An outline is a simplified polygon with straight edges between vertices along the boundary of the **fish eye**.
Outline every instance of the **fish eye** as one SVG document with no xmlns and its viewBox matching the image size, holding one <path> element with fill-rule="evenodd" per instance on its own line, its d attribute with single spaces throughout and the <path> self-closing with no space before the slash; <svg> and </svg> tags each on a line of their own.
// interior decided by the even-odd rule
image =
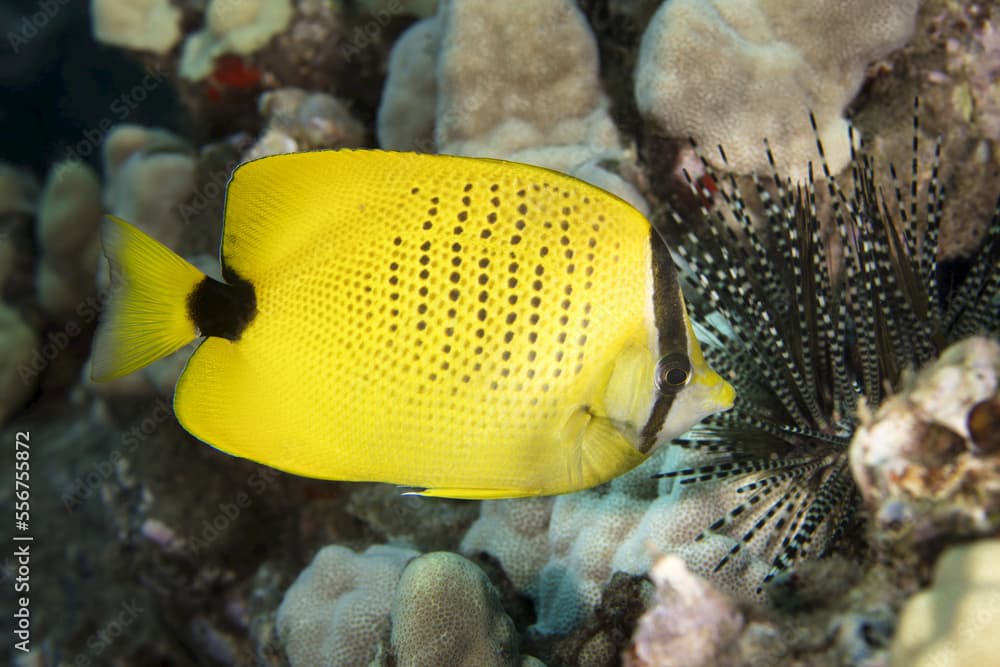
<svg viewBox="0 0 1000 667">
<path fill-rule="evenodd" d="M 660 392 L 669 394 L 679 392 L 689 381 L 692 374 L 691 363 L 686 355 L 679 353 L 674 353 L 661 358 L 657 364 L 655 378 L 656 387 Z"/>
</svg>

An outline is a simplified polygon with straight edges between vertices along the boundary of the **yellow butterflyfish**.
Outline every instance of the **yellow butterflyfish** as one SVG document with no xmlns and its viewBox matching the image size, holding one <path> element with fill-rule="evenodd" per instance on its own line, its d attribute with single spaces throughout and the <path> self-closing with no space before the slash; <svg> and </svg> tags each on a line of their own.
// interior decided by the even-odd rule
<svg viewBox="0 0 1000 667">
<path fill-rule="evenodd" d="M 461 498 L 496 498 L 565 493 L 603 483 L 638 465 L 658 446 L 733 403 L 733 388 L 707 366 L 689 320 L 669 250 L 642 214 L 624 201 L 588 183 L 554 171 L 500 160 L 365 150 L 337 150 L 270 156 L 239 165 L 228 184 L 221 251 L 223 283 L 208 277 L 166 247 L 120 219 L 108 217 L 102 225 L 102 242 L 112 273 L 112 291 L 93 346 L 92 375 L 98 381 L 120 378 L 203 337 L 177 382 L 173 403 L 177 419 L 190 434 L 222 451 L 302 476 L 338 480 L 387 482 L 412 487 L 417 494 Z"/>
</svg>

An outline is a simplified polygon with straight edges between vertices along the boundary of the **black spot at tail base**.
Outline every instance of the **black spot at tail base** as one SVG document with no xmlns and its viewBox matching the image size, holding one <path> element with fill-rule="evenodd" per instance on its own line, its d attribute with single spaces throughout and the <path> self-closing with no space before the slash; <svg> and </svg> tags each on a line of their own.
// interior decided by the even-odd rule
<svg viewBox="0 0 1000 667">
<path fill-rule="evenodd" d="M 238 341 L 246 328 L 253 320 L 257 313 L 256 296 L 253 284 L 231 270 L 226 272 L 227 284 L 207 277 L 198 284 L 188 298 L 188 309 L 189 315 L 202 336 L 225 338 L 232 341 Z"/>
</svg>

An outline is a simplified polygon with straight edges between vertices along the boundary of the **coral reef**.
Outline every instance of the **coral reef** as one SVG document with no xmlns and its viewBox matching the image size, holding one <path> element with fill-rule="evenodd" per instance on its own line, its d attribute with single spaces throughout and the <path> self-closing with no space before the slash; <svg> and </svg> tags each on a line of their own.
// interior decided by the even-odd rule
<svg viewBox="0 0 1000 667">
<path fill-rule="evenodd" d="M 376 545 L 359 554 L 341 546 L 325 546 L 288 590 L 275 618 L 279 639 L 292 666 L 377 664 L 382 665 L 531 666 L 534 659 L 519 654 L 517 634 L 494 586 L 475 564 L 451 552 L 434 552 L 422 555 L 408 548 Z"/>
<path fill-rule="evenodd" d="M 274 37 L 286 29 L 293 17 L 293 8 L 290 0 L 248 0 L 234 3 L 226 0 L 210 0 L 205 11 L 205 25 L 202 30 L 189 36 L 183 46 L 179 68 L 181 77 L 198 81 L 212 72 L 216 57 L 226 53 L 245 55 L 250 54 L 264 46 Z"/>
<path fill-rule="evenodd" d="M 37 331 L 25 319 L 22 309 L 15 307 L 24 303 L 24 291 L 33 287 L 32 262 L 34 258 L 28 253 L 33 219 L 37 208 L 38 185 L 30 175 L 0 162 L 0 289 L 4 298 L 0 301 L 0 348 L 4 351 L 0 358 L 0 424 L 5 423 L 34 391 L 38 383 L 39 370 L 49 362 L 49 356 L 57 351 L 53 345 L 51 350 L 42 350 Z"/>
<path fill-rule="evenodd" d="M 415 550 L 375 544 L 360 555 L 344 547 L 334 545 L 323 548 L 289 589 L 277 612 L 276 623 L 279 638 L 293 667 L 308 667 L 318 665 L 365 665 L 375 658 L 380 647 L 389 638 L 390 624 L 389 613 L 397 583 L 408 561 L 420 555 Z"/>
<path fill-rule="evenodd" d="M 457 667 L 515 667 L 521 663 L 518 654 L 517 637 L 513 624 L 504 611 L 495 588 L 476 565 L 459 555 L 447 552 L 433 552 L 419 557 L 408 564 L 399 581 L 392 607 L 391 618 L 392 625 L 391 638 L 392 653 L 396 656 L 393 663 L 402 667 L 418 667 L 422 665 L 453 665 Z"/>
<path fill-rule="evenodd" d="M 655 606 L 645 613 L 640 620 L 624 663 L 628 667 L 694 667 L 719 664 L 722 658 L 743 628 L 744 619 L 732 601 L 709 584 L 689 571 L 679 556 L 664 556 L 655 563 L 649 573 L 657 589 Z"/>
<path fill-rule="evenodd" d="M 662 474 L 692 488 L 711 485 L 713 493 L 735 491 L 734 504 L 696 537 L 697 542 L 719 533 L 734 541 L 712 569 L 721 571 L 748 549 L 772 565 L 762 584 L 800 560 L 827 555 L 853 527 L 858 494 L 848 468 L 847 447 L 857 424 L 857 406 L 862 394 L 875 406 L 901 382 L 902 368 L 927 365 L 949 344 L 975 333 L 994 335 L 999 326 L 995 301 L 1000 284 L 993 273 L 1000 227 L 995 216 L 986 239 L 963 282 L 947 275 L 945 266 L 936 263 L 940 214 L 948 206 L 941 184 L 939 158 L 932 159 L 930 182 L 919 183 L 918 124 L 914 119 L 909 200 L 893 168 L 885 186 L 866 149 L 852 154 L 852 172 L 844 184 L 830 179 L 822 195 L 812 179 L 806 186 L 787 190 L 785 176 L 772 174 L 773 190 L 754 179 L 753 190 L 770 233 L 759 232 L 735 177 L 726 179 L 719 210 L 699 209 L 708 233 L 692 234 L 692 220 L 674 211 L 671 234 L 688 287 L 689 306 L 703 329 L 707 358 L 735 383 L 738 397 L 733 410 L 697 425 L 678 443 L 706 456 L 707 463 Z M 712 192 L 692 182 L 693 195 L 711 200 Z M 895 202 L 878 194 L 885 190 L 895 193 Z M 822 171 L 829 178 L 829 164 L 821 163 Z"/>
<path fill-rule="evenodd" d="M 961 665 L 984 665 L 996 663 L 998 647 L 997 637 L 992 631 L 1000 611 L 1000 579 L 995 566 L 1000 556 L 1000 541 L 994 539 L 953 547 L 943 554 L 935 567 L 934 581 L 930 589 L 913 596 L 902 611 L 891 651 L 892 667 L 957 667 Z"/>
<path fill-rule="evenodd" d="M 18 312 L 3 302 L 0 302 L 0 343 L 5 351 L 0 359 L 0 424 L 5 423 L 34 391 L 38 375 L 24 372 L 32 366 L 33 357 L 39 353 L 39 342 L 37 334 L 21 317 Z"/>
<path fill-rule="evenodd" d="M 104 201 L 109 213 L 128 220 L 170 247 L 179 247 L 184 229 L 184 221 L 180 212 L 180 206 L 195 188 L 195 161 L 192 148 L 183 140 L 167 130 L 129 125 L 119 125 L 110 130 L 104 143 L 104 170 L 105 176 Z"/>
<path fill-rule="evenodd" d="M 639 110 L 668 136 L 696 139 L 716 166 L 743 173 L 769 171 L 763 148 L 763 139 L 768 139 L 780 172 L 804 181 L 808 162 L 815 161 L 815 140 L 806 118 L 813 112 L 832 172 L 836 173 L 848 164 L 851 149 L 843 111 L 861 87 L 867 65 L 907 43 L 914 31 L 918 0 L 899 0 L 888 3 L 842 2 L 759 0 L 755 2 L 667 0 L 653 17 L 642 39 L 635 78 L 635 94 Z M 725 147 L 726 163 L 721 162 L 714 149 L 718 145 Z"/>
<path fill-rule="evenodd" d="M 434 132 L 437 109 L 437 79 L 436 66 L 441 45 L 440 20 L 435 16 L 415 23 L 399 39 L 393 47 L 389 57 L 387 75 L 376 122 L 376 133 L 381 147 L 385 149 L 430 152 L 434 150 Z"/>
<path fill-rule="evenodd" d="M 984 21 L 975 14 L 982 10 L 974 6 L 960 18 L 975 26 L 971 32 L 969 44 L 963 46 L 957 37 L 946 38 L 945 48 L 948 55 L 946 71 L 948 76 L 954 77 L 959 83 L 952 92 L 952 98 L 966 119 L 975 123 L 985 136 L 1000 141 L 1000 85 L 996 74 L 1000 71 L 1000 31 L 996 23 L 997 17 L 990 17 Z"/>
<path fill-rule="evenodd" d="M 243 156 L 248 160 L 269 155 L 325 148 L 359 147 L 364 145 L 365 127 L 353 117 L 345 104 L 333 96 L 319 92 L 311 92 L 296 88 L 284 88 L 267 92 L 260 96 L 259 106 L 262 117 L 268 122 L 260 138 Z"/>
<path fill-rule="evenodd" d="M 714 570 L 719 560 L 732 548 L 734 541 L 718 534 L 694 541 L 715 516 L 725 511 L 739 494 L 716 493 L 708 497 L 674 497 L 667 483 L 650 478 L 666 466 L 667 449 L 654 454 L 651 461 L 599 488 L 554 498 L 484 503 L 480 517 L 462 540 L 461 551 L 466 554 L 487 553 L 501 564 L 516 590 L 535 599 L 538 617 L 534 630 L 546 636 L 570 633 L 595 612 L 616 572 L 641 575 L 649 571 L 656 554 L 672 552 L 682 554 L 691 568 L 701 576 L 711 576 L 718 587 L 741 600 L 757 600 L 759 584 L 772 567 L 748 549 L 720 572 Z"/>
<path fill-rule="evenodd" d="M 181 11 L 168 0 L 92 0 L 91 5 L 92 28 L 95 40 L 109 45 L 161 54 L 169 52 L 181 40 Z"/>
<path fill-rule="evenodd" d="M 39 194 L 39 185 L 31 175 L 21 170 L 0 162 L 0 288 L 5 303 L 28 307 L 34 293 L 36 252 L 34 247 L 35 223 Z"/>
<path fill-rule="evenodd" d="M 433 133 L 435 150 L 450 154 L 488 156 L 535 164 L 569 173 L 604 187 L 645 211 L 648 206 L 631 183 L 604 167 L 614 163 L 624 173 L 635 166 L 621 144 L 600 85 L 596 42 L 583 16 L 570 0 L 547 0 L 533 4 L 531 14 L 519 11 L 516 2 L 442 1 L 437 16 L 420 22 L 408 31 L 395 47 L 379 113 L 378 136 L 384 148 L 430 150 L 426 138 Z M 435 80 L 428 75 L 434 65 Z"/>
<path fill-rule="evenodd" d="M 898 393 L 882 403 L 874 414 L 862 409 L 860 425 L 851 443 L 850 460 L 853 474 L 872 517 L 870 527 L 872 543 L 910 553 L 931 543 L 994 533 L 998 529 L 997 517 L 1000 512 L 1000 449 L 996 434 L 1000 431 L 1000 346 L 995 340 L 974 336 L 946 349 L 937 361 L 905 380 Z"/>
<path fill-rule="evenodd" d="M 645 473 L 633 471 L 613 481 L 600 491 L 590 491 L 558 497 L 553 505 L 552 516 L 549 522 L 549 558 L 539 574 L 536 596 L 538 619 L 535 629 L 544 634 L 565 634 L 591 614 L 601 600 L 602 592 L 614 573 L 613 561 L 618 549 L 647 509 L 655 491 L 656 482 L 649 480 L 649 466 L 645 464 L 637 469 Z M 635 493 L 637 484 L 644 493 Z"/>
<path fill-rule="evenodd" d="M 103 212 L 100 184 L 96 173 L 82 162 L 72 161 L 54 165 L 49 175 L 39 202 L 38 217 L 38 237 L 42 251 L 37 270 L 37 286 L 40 306 L 51 315 L 64 317 L 73 315 L 79 303 L 94 292 L 92 277 L 95 268 L 98 264 L 99 246 L 97 231 Z"/>
<path fill-rule="evenodd" d="M 538 574 L 549 560 L 547 544 L 549 524 L 554 498 L 548 497 L 531 497 L 501 501 L 484 501 L 478 518 L 464 535 L 460 548 L 463 554 L 487 553 L 497 560 L 517 591 L 529 595 L 534 594 Z"/>
</svg>

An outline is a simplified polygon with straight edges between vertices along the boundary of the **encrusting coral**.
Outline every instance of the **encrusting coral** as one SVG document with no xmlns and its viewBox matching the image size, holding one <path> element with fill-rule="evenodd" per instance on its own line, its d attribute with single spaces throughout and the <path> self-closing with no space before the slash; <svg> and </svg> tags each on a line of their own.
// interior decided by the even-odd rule
<svg viewBox="0 0 1000 667">
<path fill-rule="evenodd" d="M 846 121 L 841 114 L 861 87 L 866 65 L 907 43 L 914 30 L 919 0 L 895 0 L 881 3 L 768 0 L 667 0 L 652 18 L 641 43 L 635 77 L 635 95 L 639 110 L 667 135 L 683 139 L 690 137 L 705 148 L 708 159 L 719 167 L 724 167 L 714 148 L 720 144 L 726 150 L 726 169 L 742 173 L 768 171 L 762 141 L 768 138 L 779 170 L 797 180 L 804 180 L 806 165 L 815 158 L 814 138 L 806 118 L 813 112 L 832 172 L 837 173 L 851 160 Z"/>
</svg>

